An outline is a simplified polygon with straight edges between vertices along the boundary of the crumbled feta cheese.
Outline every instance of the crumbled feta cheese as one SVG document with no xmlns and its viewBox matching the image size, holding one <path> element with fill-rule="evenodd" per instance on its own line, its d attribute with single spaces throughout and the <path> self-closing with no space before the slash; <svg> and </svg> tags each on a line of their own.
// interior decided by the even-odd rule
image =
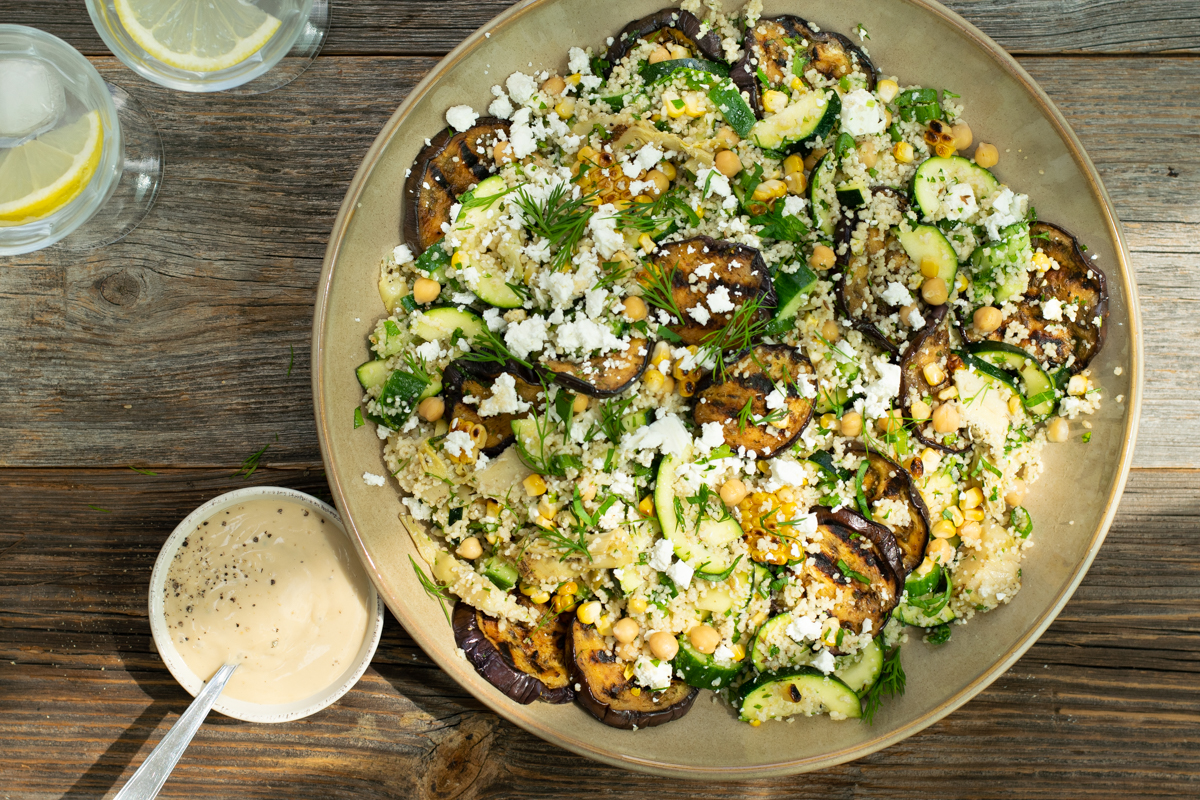
<svg viewBox="0 0 1200 800">
<path fill-rule="evenodd" d="M 602 288 L 589 290 L 585 294 L 585 312 L 589 318 L 596 319 L 602 314 L 606 307 L 609 296 L 609 292 Z"/>
<path fill-rule="evenodd" d="M 505 335 L 505 343 L 513 354 L 519 358 L 526 358 L 530 353 L 541 350 L 545 343 L 547 332 L 547 324 L 545 319 L 537 314 L 524 320 L 509 325 Z"/>
<path fill-rule="evenodd" d="M 765 401 L 767 409 L 771 411 L 784 408 L 786 407 L 786 396 L 775 387 L 767 396 Z"/>
<path fill-rule="evenodd" d="M 659 450 L 664 454 L 682 457 L 686 455 L 691 446 L 692 438 L 687 429 L 679 418 L 673 415 L 667 415 L 656 420 L 648 426 L 641 427 L 624 438 L 622 445 L 629 450 Z"/>
<path fill-rule="evenodd" d="M 697 172 L 696 185 L 702 189 L 705 198 L 715 194 L 722 197 L 730 197 L 733 193 L 728 178 L 722 173 L 714 168 L 701 167 Z"/>
<path fill-rule="evenodd" d="M 701 427 L 701 435 L 696 441 L 697 447 L 706 454 L 726 443 L 725 442 L 724 430 L 721 422 L 705 422 Z"/>
<path fill-rule="evenodd" d="M 580 315 L 575 319 L 560 325 L 555 332 L 555 342 L 560 350 L 570 353 L 610 352 L 627 349 L 627 343 L 614 334 L 610 326 L 593 320 L 584 318 Z"/>
<path fill-rule="evenodd" d="M 537 140 L 529 123 L 530 113 L 529 108 L 521 108 L 512 115 L 512 124 L 509 131 L 509 141 L 513 156 L 519 160 L 533 153 L 537 148 Z"/>
<path fill-rule="evenodd" d="M 730 665 L 734 660 L 734 653 L 731 648 L 724 643 L 721 643 L 712 654 L 715 661 L 724 666 Z"/>
<path fill-rule="evenodd" d="M 364 472 L 362 477 L 365 484 L 372 486 L 383 486 L 385 482 L 385 478 L 383 476 L 374 474 L 369 472 Z"/>
<path fill-rule="evenodd" d="M 516 394 L 515 379 L 510 373 L 504 373 L 495 380 L 491 389 L 492 395 L 481 402 L 478 408 L 478 412 L 481 417 L 495 416 L 499 414 L 505 414 L 522 413 L 529 410 L 531 406 L 529 402 L 524 401 Z"/>
<path fill-rule="evenodd" d="M 783 213 L 785 216 L 796 217 L 802 216 L 807 205 L 807 200 L 799 196 L 789 194 L 785 197 L 783 205 Z"/>
<path fill-rule="evenodd" d="M 860 88 L 843 95 L 842 100 L 841 120 L 843 131 L 854 137 L 881 133 L 886 127 L 883 104 L 865 89 Z"/>
<path fill-rule="evenodd" d="M 665 154 L 664 150 L 653 144 L 645 144 L 638 152 L 634 160 L 634 164 L 640 172 L 651 170 L 661 162 Z M 636 177 L 636 172 L 635 175 L 629 177 Z"/>
<path fill-rule="evenodd" d="M 645 656 L 640 656 L 634 665 L 634 677 L 638 684 L 649 689 L 656 690 L 668 687 L 672 680 L 673 670 L 670 662 L 658 662 Z"/>
<path fill-rule="evenodd" d="M 893 400 L 898 396 L 900 387 L 901 369 L 899 365 L 893 364 L 884 356 L 876 356 L 873 361 L 879 377 L 865 387 L 865 393 L 864 414 L 871 419 L 882 417 L 891 408 Z"/>
<path fill-rule="evenodd" d="M 797 462 L 784 457 L 777 457 L 770 462 L 771 475 L 773 479 L 787 485 L 796 486 L 802 486 L 806 479 L 806 470 Z"/>
<path fill-rule="evenodd" d="M 509 119 L 514 110 L 512 103 L 506 95 L 502 94 L 498 96 L 489 104 L 488 109 L 489 114 L 500 119 Z"/>
<path fill-rule="evenodd" d="M 440 343 L 436 341 L 425 342 L 415 347 L 415 353 L 417 357 L 426 361 L 436 361 L 442 354 Z"/>
<path fill-rule="evenodd" d="M 904 320 L 909 326 L 915 329 L 923 328 L 927 322 L 918 309 L 915 306 L 908 315 L 907 319 Z"/>
<path fill-rule="evenodd" d="M 822 624 L 810 616 L 793 615 L 784 632 L 793 640 L 802 643 L 820 638 L 822 633 Z"/>
<path fill-rule="evenodd" d="M 603 530 L 607 531 L 615 529 L 625 522 L 626 514 L 626 505 L 620 502 L 616 502 L 606 510 L 597 521 L 598 526 Z"/>
<path fill-rule="evenodd" d="M 1003 229 L 1024 220 L 1027 216 L 1029 199 L 1026 195 L 1014 193 L 1009 187 L 1003 187 L 992 199 L 991 212 L 982 218 L 982 223 L 986 229 L 990 238 L 995 241 L 1000 241 Z"/>
<path fill-rule="evenodd" d="M 701 325 L 706 325 L 712 316 L 706 307 L 699 303 L 694 306 L 688 308 L 686 313 L 694 319 Z"/>
<path fill-rule="evenodd" d="M 662 572 L 666 571 L 670 565 L 674 555 L 673 547 L 670 541 L 666 539 L 658 539 L 651 548 L 648 564 L 651 568 L 657 571 Z"/>
<path fill-rule="evenodd" d="M 409 510 L 413 518 L 419 521 L 425 521 L 432 519 L 432 509 L 419 499 L 412 497 L 405 497 L 400 500 Z"/>
<path fill-rule="evenodd" d="M 1042 301 L 1042 315 L 1044 319 L 1052 321 L 1061 321 L 1063 318 L 1063 307 L 1061 301 L 1057 298 L 1052 298 Z"/>
<path fill-rule="evenodd" d="M 598 251 L 606 259 L 612 258 L 625 244 L 624 236 L 616 229 L 617 219 L 615 206 L 609 203 L 605 203 L 597 208 L 596 212 L 588 219 L 588 227 Z"/>
<path fill-rule="evenodd" d="M 393 259 L 397 265 L 403 265 L 413 262 L 414 258 L 413 253 L 407 244 L 402 244 L 395 247 L 393 251 Z"/>
<path fill-rule="evenodd" d="M 894 307 L 905 306 L 913 304 L 913 297 L 909 290 L 903 284 L 893 281 L 887 284 L 887 286 L 880 296 L 883 301 L 889 305 Z"/>
<path fill-rule="evenodd" d="M 387 440 L 393 431 L 385 425 L 376 425 L 376 429 L 377 437 L 381 440 Z"/>
<path fill-rule="evenodd" d="M 537 85 L 533 77 L 524 74 L 520 72 L 515 72 L 508 77 L 505 84 L 513 101 L 519 104 L 526 104 L 530 99 L 537 90 Z"/>
<path fill-rule="evenodd" d="M 468 105 L 458 105 L 448 109 L 446 113 L 446 121 L 457 131 L 465 131 L 472 127 L 478 118 L 478 114 Z"/>
<path fill-rule="evenodd" d="M 473 452 L 474 444 L 469 433 L 462 430 L 455 430 L 448 433 L 443 441 L 443 446 L 446 452 L 452 456 L 459 457 L 469 456 Z"/>
<path fill-rule="evenodd" d="M 503 318 L 501 309 L 493 307 L 483 311 L 483 319 L 490 331 L 497 332 L 504 330 L 507 326 L 507 322 Z"/>
<path fill-rule="evenodd" d="M 727 286 L 721 285 L 709 293 L 707 300 L 708 307 L 715 313 L 723 313 L 733 311 L 735 306 L 730 297 Z"/>
<path fill-rule="evenodd" d="M 812 666 L 819 670 L 823 673 L 827 675 L 833 672 L 836 666 L 834 657 L 829 650 L 822 650 L 812 662 Z"/>
<path fill-rule="evenodd" d="M 685 589 L 690 586 L 694 574 L 694 570 L 690 565 L 683 561 L 677 561 L 669 566 L 665 572 L 668 577 L 681 589 Z"/>
<path fill-rule="evenodd" d="M 587 75 L 591 74 L 591 69 L 590 60 L 586 52 L 582 49 L 578 47 L 570 47 L 568 54 L 568 68 L 571 73 L 577 73 L 583 75 Z"/>
<path fill-rule="evenodd" d="M 973 188 L 969 184 L 963 183 L 958 183 L 950 186 L 942 202 L 945 218 L 950 220 L 961 221 L 973 216 L 979 209 Z"/>
</svg>

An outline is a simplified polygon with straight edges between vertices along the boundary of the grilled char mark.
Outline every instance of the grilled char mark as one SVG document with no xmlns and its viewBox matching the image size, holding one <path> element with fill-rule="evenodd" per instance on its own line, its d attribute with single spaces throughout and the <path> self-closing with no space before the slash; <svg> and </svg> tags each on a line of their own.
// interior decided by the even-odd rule
<svg viewBox="0 0 1200 800">
<path fill-rule="evenodd" d="M 539 699 L 552 703 L 567 703 L 574 697 L 566 654 L 567 624 L 558 617 L 549 624 L 534 628 L 521 624 L 507 623 L 502 631 L 498 621 L 459 600 L 454 609 L 452 619 L 456 642 L 480 675 L 504 694 L 518 703 L 527 704 Z M 530 605 L 543 615 L 551 613 L 547 607 Z"/>
<path fill-rule="evenodd" d="M 911 343 L 902 362 L 900 397 L 903 418 L 913 419 L 912 404 L 925 397 L 935 397 L 940 391 L 954 386 L 953 374 L 962 362 L 953 354 L 950 343 L 947 307 L 943 305 L 931 309 L 927 324 Z M 960 435 L 957 446 L 946 444 L 937 440 L 930 421 L 914 423 L 913 432 L 918 441 L 943 452 L 960 453 L 970 449 L 971 444 Z M 945 378 L 934 386 L 927 381 L 924 372 L 925 367 L 934 363 L 943 370 Z"/>
<path fill-rule="evenodd" d="M 608 649 L 602 636 L 591 626 L 572 619 L 568 641 L 568 660 L 572 668 L 572 681 L 579 686 L 575 697 L 597 719 L 609 726 L 624 729 L 653 727 L 681 718 L 689 711 L 699 691 L 676 679 L 666 689 L 656 692 L 641 690 L 636 694 L 632 691 L 637 687 L 633 680 L 625 677 L 625 665 L 617 660 Z"/>
<path fill-rule="evenodd" d="M 465 402 L 465 397 L 473 397 L 481 401 L 491 396 L 491 383 L 500 373 L 489 376 L 474 374 L 464 362 L 452 362 L 443 372 L 443 382 L 446 388 L 446 405 L 449 411 L 446 417 L 452 425 L 456 419 L 475 424 L 482 424 L 488 432 L 488 438 L 480 452 L 489 457 L 496 457 L 515 441 L 511 423 L 524 415 L 508 413 L 484 417 L 478 413 L 477 406 Z M 540 389 L 514 373 L 517 394 L 525 401 L 534 401 Z"/>
<path fill-rule="evenodd" d="M 679 335 L 684 345 L 700 345 L 719 332 L 742 305 L 756 298 L 763 300 L 756 318 L 763 321 L 770 319 L 777 304 L 771 276 L 759 251 L 753 248 L 727 241 L 717 241 L 705 235 L 660 246 L 652 258 L 655 269 L 663 276 L 671 275 L 672 298 L 685 317 L 668 328 Z M 708 297 L 719 287 L 726 287 L 735 311 L 712 313 L 707 304 Z M 689 309 L 701 307 L 711 315 L 703 325 L 690 314 Z"/>
<path fill-rule="evenodd" d="M 507 134 L 510 125 L 506 120 L 483 118 L 465 132 L 454 133 L 447 128 L 433 137 L 417 156 L 405 185 L 405 212 L 402 232 L 406 241 L 418 254 L 443 236 L 442 225 L 449 222 L 450 208 L 460 195 L 491 174 L 495 165 L 491 151 L 501 130 Z"/>
<path fill-rule="evenodd" d="M 877 451 L 867 451 L 857 444 L 850 449 L 865 455 L 870 465 L 863 478 L 862 485 L 865 497 L 870 505 L 881 499 L 893 500 L 908 507 L 910 521 L 901 527 L 886 519 L 877 520 L 893 534 L 897 549 L 898 561 L 889 556 L 895 572 L 903 579 L 923 561 L 929 536 L 930 526 L 927 509 L 909 473 L 901 466 Z"/>
<path fill-rule="evenodd" d="M 1031 243 L 1057 262 L 1060 267 L 1048 271 L 1041 277 L 1034 275 L 1024 296 L 1016 305 L 1016 311 L 1002 322 L 997 330 L 986 336 L 979 336 L 969 321 L 963 326 L 964 337 L 973 342 L 984 340 L 1003 341 L 1005 331 L 1010 323 L 1015 322 L 1026 328 L 1030 333 L 1016 345 L 1053 368 L 1064 365 L 1072 354 L 1075 356 L 1068 369 L 1071 374 L 1081 373 L 1103 346 L 1107 328 L 1108 298 L 1105 274 L 1087 258 L 1075 238 L 1061 227 L 1039 221 L 1030 226 Z M 1057 298 L 1064 308 L 1062 322 L 1048 321 L 1042 315 L 1042 301 Z M 1071 304 L 1076 306 L 1074 321 L 1065 312 Z M 1046 345 L 1054 347 L 1054 356 L 1047 355 Z"/>
<path fill-rule="evenodd" d="M 713 31 L 701 32 L 701 21 L 689 12 L 676 8 L 666 8 L 647 16 L 629 23 L 614 40 L 605 56 L 608 66 L 601 76 L 607 78 L 614 66 L 623 59 L 639 40 L 653 41 L 665 44 L 672 42 L 688 47 L 709 60 L 724 63 L 725 59 L 720 37 Z"/>
<path fill-rule="evenodd" d="M 732 69 L 732 77 L 738 88 L 750 93 L 752 104 L 761 118 L 763 111 L 757 69 L 762 69 L 772 85 L 786 85 L 793 49 L 797 58 L 807 58 L 809 67 L 828 77 L 836 80 L 853 72 L 856 66 L 866 77 L 868 89 L 875 86 L 877 75 L 872 63 L 863 51 L 845 36 L 829 31 L 814 32 L 807 20 L 791 15 L 760 19 L 755 27 L 747 32 L 743 45 L 745 55 Z"/>
<path fill-rule="evenodd" d="M 902 583 L 883 554 L 878 551 L 875 541 L 885 541 L 891 534 L 886 529 L 872 523 L 845 509 L 836 513 L 818 506 L 819 552 L 810 554 L 801 567 L 801 575 L 810 590 L 827 597 L 838 599 L 831 613 L 842 625 L 856 633 L 862 633 L 864 622 L 870 620 L 872 633 L 880 631 L 900 599 Z M 848 572 L 856 573 L 858 577 L 849 576 Z"/>
<path fill-rule="evenodd" d="M 698 386 L 698 400 L 693 407 L 693 417 L 697 425 L 713 422 L 721 423 L 726 443 L 736 451 L 740 445 L 766 459 L 785 450 L 803 431 L 812 416 L 812 401 L 799 395 L 798 385 L 815 372 L 810 361 L 796 349 L 785 345 L 763 345 L 759 344 L 726 366 L 721 377 L 714 373 L 707 375 Z M 784 392 L 786 417 L 777 421 L 783 425 L 778 428 L 770 422 L 756 425 L 747 420 L 745 425 L 740 425 L 747 402 L 756 418 L 766 417 L 772 410 L 767 407 L 766 399 L 777 388 Z"/>
<path fill-rule="evenodd" d="M 572 391 L 595 397 L 607 397 L 619 394 L 625 390 L 644 373 L 650 359 L 650 348 L 647 338 L 633 337 L 629 341 L 625 350 L 593 357 L 582 363 L 554 360 L 547 361 L 542 365 L 552 373 L 555 382 Z"/>
</svg>

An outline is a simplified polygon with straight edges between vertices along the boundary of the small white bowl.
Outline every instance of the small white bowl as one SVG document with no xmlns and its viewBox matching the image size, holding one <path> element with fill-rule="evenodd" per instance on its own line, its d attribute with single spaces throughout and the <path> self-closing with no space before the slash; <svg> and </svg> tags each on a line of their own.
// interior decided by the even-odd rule
<svg viewBox="0 0 1200 800">
<path fill-rule="evenodd" d="M 155 562 L 149 592 L 149 611 L 153 638 L 159 654 L 175 679 L 194 697 L 206 683 L 190 669 L 174 645 L 166 625 L 164 609 L 164 588 L 168 569 L 184 538 L 202 522 L 227 507 L 248 501 L 269 498 L 282 498 L 318 511 L 331 521 L 353 549 L 336 509 L 307 494 L 283 487 L 264 486 L 240 489 L 216 497 L 196 509 L 178 525 L 164 544 Z M 370 581 L 368 607 L 375 607 L 356 657 L 339 678 L 326 688 L 302 700 L 278 704 L 258 704 L 221 696 L 212 708 L 227 716 L 250 722 L 273 723 L 290 721 L 309 716 L 329 706 L 348 692 L 364 673 L 376 650 L 382 633 L 384 604 Z"/>
</svg>

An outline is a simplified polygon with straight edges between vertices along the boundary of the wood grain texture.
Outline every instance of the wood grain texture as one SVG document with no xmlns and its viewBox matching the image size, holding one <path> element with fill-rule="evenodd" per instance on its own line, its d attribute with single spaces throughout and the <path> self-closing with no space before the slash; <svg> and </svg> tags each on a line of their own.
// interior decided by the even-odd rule
<svg viewBox="0 0 1200 800">
<path fill-rule="evenodd" d="M 947 0 L 944 5 L 966 18 L 1010 52 L 1025 54 L 1046 53 L 1192 53 L 1200 51 L 1200 6 L 1185 0 Z M 513 4 L 508 0 L 344 0 L 332 0 L 332 29 L 323 53 L 330 55 L 392 55 L 443 54 Z M 81 0 L 37 0 L 33 3 L 5 0 L 0 3 L 0 21 L 36 26 L 63 38 L 88 55 L 107 55 L 108 49 L 94 30 Z"/>
<path fill-rule="evenodd" d="M 602 790 L 605 796 L 680 798 L 1063 798 L 1076 786 L 1083 798 L 1195 797 L 1200 790 L 1200 568 L 1194 554 L 1200 546 L 1200 482 L 1195 471 L 1134 472 L 1109 538 L 1076 595 L 1046 634 L 1012 670 L 964 708 L 919 735 L 859 762 L 793 779 L 714 785 L 648 778 L 578 759 L 494 717 L 429 661 L 389 615 L 379 652 L 363 680 L 337 705 L 305 721 L 257 727 L 215 716 L 202 730 L 164 790 L 163 797 L 250 798 L 434 798 L 557 797 Z M 0 780 L 0 798 L 102 798 L 129 776 L 190 700 L 153 653 L 144 602 L 156 550 L 177 522 L 204 499 L 246 483 L 283 485 L 321 494 L 325 487 L 319 470 L 260 470 L 248 481 L 228 479 L 227 471 L 171 470 L 154 477 L 114 470 L 0 470 L 3 524 L 0 532 Z"/>
<path fill-rule="evenodd" d="M 269 464 L 319 461 L 308 382 L 311 309 L 325 244 L 347 185 L 370 142 L 404 95 L 435 62 L 432 58 L 326 57 L 280 93 L 251 98 L 188 95 L 142 84 L 131 88 L 157 118 L 169 156 L 163 191 L 149 218 L 124 242 L 84 256 L 47 250 L 9 261 L 20 268 L 0 270 L 0 363 L 9 379 L 1 383 L 0 465 L 233 465 L 267 443 Z M 1146 92 L 1147 85 L 1200 85 L 1200 58 L 1034 58 L 1021 60 L 1061 107 L 1100 170 L 1126 228 L 1142 300 L 1148 369 L 1142 428 L 1135 464 L 1142 467 L 1200 466 L 1200 417 L 1195 402 L 1200 386 L 1192 355 L 1200 345 L 1200 329 L 1190 321 L 1200 299 L 1200 146 L 1200 97 L 1194 92 Z M 113 59 L 98 59 L 105 76 L 129 77 Z"/>
</svg>

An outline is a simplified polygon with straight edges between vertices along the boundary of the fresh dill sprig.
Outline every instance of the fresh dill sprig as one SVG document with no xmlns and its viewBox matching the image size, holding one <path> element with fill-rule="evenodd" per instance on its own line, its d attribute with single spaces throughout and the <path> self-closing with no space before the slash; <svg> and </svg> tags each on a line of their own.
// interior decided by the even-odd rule
<svg viewBox="0 0 1200 800">
<path fill-rule="evenodd" d="M 768 331 L 771 319 L 760 319 L 760 312 L 763 308 L 764 298 L 759 296 L 745 301 L 736 309 L 723 327 L 709 334 L 702 343 L 696 361 L 701 364 L 715 358 L 715 368 L 718 378 L 723 380 L 726 367 L 723 356 L 726 352 L 740 352 L 750 347 Z"/>
<path fill-rule="evenodd" d="M 445 602 L 453 602 L 453 598 L 445 585 L 439 583 L 427 576 L 410 554 L 409 557 L 410 562 L 419 582 L 427 595 L 437 602 L 448 624 L 452 624 L 449 613 L 446 608 Z"/>
<path fill-rule="evenodd" d="M 240 468 L 228 477 L 240 477 L 246 479 L 250 478 L 258 468 L 260 460 L 263 455 L 271 445 L 268 444 L 245 459 L 242 463 Z"/>
<path fill-rule="evenodd" d="M 131 466 L 128 466 L 129 469 L 143 475 L 152 476 L 156 476 L 159 474 L 150 470 L 146 470 Z"/>
<path fill-rule="evenodd" d="M 577 554 L 591 561 L 592 557 L 588 547 L 583 529 L 573 530 L 574 538 L 552 528 L 540 528 L 535 538 L 547 540 L 560 551 L 560 561 L 565 561 L 573 555 Z"/>
<path fill-rule="evenodd" d="M 677 265 L 672 265 L 668 271 L 651 260 L 646 263 L 639 278 L 643 291 L 643 297 L 646 302 L 669 313 L 681 322 L 685 319 L 675 299 L 673 294 L 674 278 L 677 269 Z"/>
<path fill-rule="evenodd" d="M 87 508 L 103 513 L 112 513 L 112 511 L 95 505 L 88 504 Z"/>
<path fill-rule="evenodd" d="M 532 365 L 529 361 L 520 358 L 511 352 L 503 340 L 497 334 L 485 325 L 480 332 L 473 338 L 471 350 L 460 356 L 464 360 L 479 363 L 497 363 L 501 365 L 506 365 L 510 363 L 516 363 L 532 370 Z"/>
<path fill-rule="evenodd" d="M 610 261 L 601 263 L 601 269 L 600 274 L 595 283 L 592 289 L 606 289 L 610 288 L 630 274 L 632 268 L 625 265 L 626 262 L 620 261 Z"/>
<path fill-rule="evenodd" d="M 407 352 L 404 357 L 404 362 L 410 374 L 429 385 L 433 383 L 434 379 L 429 371 L 425 357 L 416 356 L 413 352 Z"/>
<path fill-rule="evenodd" d="M 633 230 L 639 233 L 655 234 L 682 216 L 690 226 L 698 225 L 701 219 L 694 209 L 690 207 L 683 195 L 684 189 L 681 185 L 648 202 L 634 202 L 616 214 L 617 228 L 623 230 Z"/>
<path fill-rule="evenodd" d="M 861 718 L 868 725 L 873 724 L 873 719 L 881 704 L 884 695 L 891 696 L 899 696 L 904 694 L 906 686 L 906 676 L 900 660 L 900 648 L 897 646 L 885 655 L 881 673 L 877 680 L 862 697 L 863 712 Z"/>
<path fill-rule="evenodd" d="M 566 183 L 561 183 L 552 188 L 544 202 L 539 203 L 523 187 L 517 191 L 515 203 L 521 211 L 526 229 L 529 233 L 546 239 L 555 251 L 549 263 L 551 270 L 559 271 L 569 263 L 595 209 L 588 204 L 594 197 L 594 192 L 574 198 L 570 196 L 575 187 Z"/>
</svg>

